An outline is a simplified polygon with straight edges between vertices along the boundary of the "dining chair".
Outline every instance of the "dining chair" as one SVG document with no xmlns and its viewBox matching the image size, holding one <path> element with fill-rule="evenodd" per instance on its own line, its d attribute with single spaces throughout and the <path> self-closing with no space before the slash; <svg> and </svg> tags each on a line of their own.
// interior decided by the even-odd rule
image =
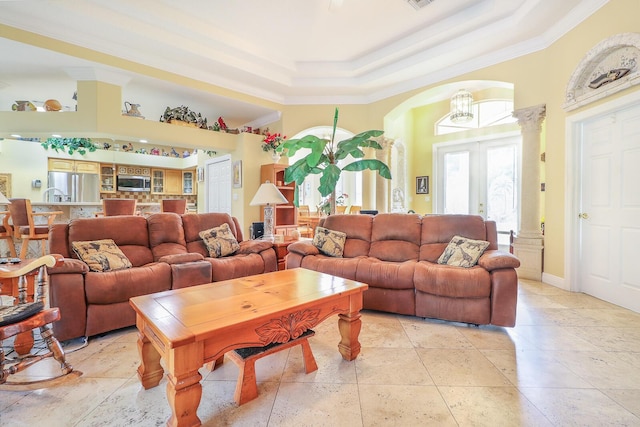
<svg viewBox="0 0 640 427">
<path fill-rule="evenodd" d="M 11 257 L 17 257 L 17 254 L 13 237 L 12 229 L 9 223 L 10 215 L 9 211 L 0 211 L 0 216 L 2 216 L 2 224 L 0 224 L 0 239 L 6 240 L 9 250 Z"/>
<path fill-rule="evenodd" d="M 346 213 L 351 214 L 357 214 L 361 212 L 362 206 L 352 205 L 350 205 Z"/>
<path fill-rule="evenodd" d="M 60 313 L 58 307 L 49 307 L 46 300 L 48 281 L 46 268 L 63 264 L 63 256 L 55 254 L 23 261 L 17 264 L 0 264 L 0 287 L 18 277 L 19 295 L 17 304 L 9 306 L 0 306 L 0 344 L 11 344 L 9 345 L 0 345 L 0 390 L 22 391 L 39 389 L 58 384 L 66 380 L 82 375 L 81 371 L 75 371 L 67 361 L 61 343 L 55 338 L 50 324 L 60 319 Z M 32 377 L 24 375 L 15 381 L 9 380 L 11 376 L 26 369 L 38 362 L 52 356 L 60 365 L 60 374 L 43 378 L 40 372 Z M 36 294 L 33 301 L 28 301 L 26 295 L 27 280 L 25 276 L 35 274 L 37 275 L 36 282 Z M 49 352 L 42 353 L 43 349 L 33 347 L 33 330 L 38 330 Z M 12 350 L 5 355 L 5 348 Z M 20 351 L 21 346 L 26 351 Z M 11 356 L 15 351 L 16 357 Z"/>
<path fill-rule="evenodd" d="M 112 198 L 110 199 L 102 199 L 102 205 L 103 209 L 102 211 L 102 215 L 107 216 L 134 215 L 138 214 L 137 209 L 137 199 L 124 199 Z"/>
<path fill-rule="evenodd" d="M 344 214 L 346 213 L 346 209 L 347 207 L 343 205 L 340 205 L 336 206 L 336 214 Z"/>
<path fill-rule="evenodd" d="M 12 198 L 8 207 L 10 214 L 10 221 L 12 225 L 12 233 L 15 238 L 21 240 L 21 248 L 19 257 L 24 260 L 28 253 L 28 246 L 31 241 L 40 241 L 42 256 L 46 255 L 46 248 L 45 241 L 48 241 L 49 228 L 54 221 L 57 215 L 62 215 L 63 211 L 33 212 L 31 200 L 22 198 Z M 37 224 L 35 219 L 39 217 L 46 218 L 47 224 Z"/>
<path fill-rule="evenodd" d="M 161 212 L 171 212 L 179 214 L 185 214 L 187 211 L 187 199 L 161 199 Z"/>
<path fill-rule="evenodd" d="M 298 208 L 298 225 L 297 230 L 301 237 L 307 237 L 311 238 L 314 234 L 314 230 L 311 224 L 310 215 L 310 209 L 308 205 L 300 205 Z"/>
</svg>

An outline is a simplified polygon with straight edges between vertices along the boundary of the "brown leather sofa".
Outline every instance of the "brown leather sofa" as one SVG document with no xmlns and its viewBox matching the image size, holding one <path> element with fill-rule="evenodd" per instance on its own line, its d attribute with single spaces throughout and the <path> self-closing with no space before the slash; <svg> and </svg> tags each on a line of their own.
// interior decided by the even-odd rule
<svg viewBox="0 0 640 427">
<path fill-rule="evenodd" d="M 63 341 L 79 337 L 88 337 L 135 324 L 135 314 L 129 303 L 130 297 L 273 271 L 277 270 L 277 258 L 271 242 L 250 240 L 245 241 L 237 219 L 226 214 L 218 213 L 188 214 L 159 213 L 146 218 L 139 216 L 121 216 L 75 219 L 66 224 L 53 224 L 49 233 L 49 251 L 66 257 L 63 266 L 49 269 L 51 306 L 60 307 L 61 319 L 53 325 L 55 336 Z M 87 265 L 77 257 L 71 246 L 73 241 L 93 241 L 102 239 L 112 239 L 131 262 L 133 268 L 104 272 L 90 272 Z M 240 249 L 232 255 L 222 258 L 211 258 L 198 232 L 227 223 L 240 244 Z"/>
<path fill-rule="evenodd" d="M 391 214 L 375 215 L 331 215 L 319 224 L 327 229 L 344 232 L 347 236 L 342 259 L 323 255 L 310 241 L 295 242 L 288 247 L 287 268 L 301 267 L 367 283 L 370 287 L 364 294 L 364 308 L 381 311 L 476 324 L 489 324 L 511 327 L 515 325 L 518 281 L 515 269 L 521 264 L 515 256 L 498 250 L 496 223 L 473 215 L 431 215 L 422 217 L 415 214 Z M 489 245 L 475 266 L 468 268 L 437 264 L 438 259 L 455 234 L 472 239 L 488 241 Z"/>
</svg>

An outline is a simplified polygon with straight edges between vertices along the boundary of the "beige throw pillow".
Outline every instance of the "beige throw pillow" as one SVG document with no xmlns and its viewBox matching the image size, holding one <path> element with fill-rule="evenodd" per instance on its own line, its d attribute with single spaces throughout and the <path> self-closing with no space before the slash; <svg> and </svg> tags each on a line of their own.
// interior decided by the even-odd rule
<svg viewBox="0 0 640 427">
<path fill-rule="evenodd" d="M 326 255 L 334 257 L 342 257 L 346 240 L 346 233 L 331 230 L 321 227 L 316 227 L 315 233 L 312 244 L 318 248 L 320 252 L 324 253 Z"/>
<path fill-rule="evenodd" d="M 86 263 L 91 271 L 100 272 L 105 272 L 131 268 L 132 266 L 130 261 L 119 248 L 112 239 L 105 239 L 93 241 L 80 241 L 72 242 L 72 248 L 79 258 Z"/>
<path fill-rule="evenodd" d="M 210 257 L 215 258 L 223 257 L 235 253 L 240 247 L 228 224 L 224 222 L 221 226 L 212 228 L 198 233 L 203 240 L 209 252 Z"/>
<path fill-rule="evenodd" d="M 482 254 L 489 245 L 488 241 L 474 240 L 456 235 L 451 240 L 438 260 L 438 264 L 443 264 L 462 267 L 471 267 L 475 265 Z"/>
</svg>

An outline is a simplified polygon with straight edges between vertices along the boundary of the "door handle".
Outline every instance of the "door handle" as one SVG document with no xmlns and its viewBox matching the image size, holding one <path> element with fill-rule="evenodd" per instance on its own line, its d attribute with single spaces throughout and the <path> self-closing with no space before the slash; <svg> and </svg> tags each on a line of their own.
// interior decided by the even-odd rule
<svg viewBox="0 0 640 427">
<path fill-rule="evenodd" d="M 588 219 L 589 217 L 590 216 L 586 213 L 579 213 L 578 216 L 579 218 L 584 219 Z"/>
</svg>

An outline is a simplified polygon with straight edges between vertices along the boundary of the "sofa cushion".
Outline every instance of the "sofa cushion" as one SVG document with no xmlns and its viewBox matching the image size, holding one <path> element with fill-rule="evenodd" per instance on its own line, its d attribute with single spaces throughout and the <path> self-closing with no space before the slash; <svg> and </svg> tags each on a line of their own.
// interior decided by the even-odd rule
<svg viewBox="0 0 640 427">
<path fill-rule="evenodd" d="M 409 260 L 418 260 L 420 245 L 421 217 L 416 214 L 401 214 L 393 213 L 391 214 L 379 214 L 373 217 L 373 222 L 371 242 L 371 246 L 369 256 L 385 261 L 401 262 Z"/>
<path fill-rule="evenodd" d="M 438 260 L 438 264 L 443 264 L 467 268 L 475 265 L 482 254 L 489 245 L 488 241 L 468 239 L 462 236 L 456 235 L 451 240 Z"/>
<path fill-rule="evenodd" d="M 346 238 L 346 233 L 327 229 L 323 227 L 317 226 L 313 240 L 313 245 L 319 249 L 319 251 L 329 256 L 336 257 L 342 257 L 343 255 Z"/>
<path fill-rule="evenodd" d="M 149 246 L 149 236 L 146 218 L 141 216 L 113 216 L 109 217 L 89 218 L 82 218 L 74 219 L 69 222 L 68 233 L 68 242 L 70 246 L 72 242 L 79 241 L 89 241 L 105 239 L 112 239 L 129 260 L 133 267 L 141 266 L 153 262 L 153 255 Z M 73 256 L 78 257 L 71 247 L 68 252 Z"/>
<path fill-rule="evenodd" d="M 85 262 L 91 271 L 100 272 L 114 271 L 133 267 L 131 262 L 117 246 L 112 239 L 103 239 L 94 241 L 80 241 L 72 242 L 72 248 L 81 260 Z"/>
<path fill-rule="evenodd" d="M 456 235 L 460 235 L 472 239 L 479 240 L 492 241 L 493 237 L 487 236 L 486 224 L 484 220 L 481 216 L 473 215 L 427 215 L 422 218 L 420 256 L 419 260 L 429 261 L 435 264 L 451 240 Z"/>
<path fill-rule="evenodd" d="M 149 237 L 149 245 L 154 257 L 155 262 L 165 255 L 174 254 L 186 254 L 187 252 L 183 226 L 181 217 L 174 213 L 156 213 L 147 218 Z"/>
<path fill-rule="evenodd" d="M 85 289 L 86 301 L 88 305 L 97 304 L 109 305 L 128 301 L 131 297 L 164 291 L 171 289 L 171 265 L 163 263 L 152 263 L 147 265 L 123 270 L 100 273 L 90 272 L 85 275 Z"/>
<path fill-rule="evenodd" d="M 228 224 L 237 241 L 241 243 L 241 238 L 237 229 L 236 224 L 231 216 L 226 213 L 204 213 L 200 214 L 186 214 L 181 216 L 184 229 L 184 236 L 186 243 L 187 252 L 192 253 L 199 253 L 206 257 L 210 257 L 208 250 L 199 234 L 201 231 L 220 226 L 224 223 Z"/>
<path fill-rule="evenodd" d="M 492 288 L 491 283 L 491 277 L 489 272 L 479 266 L 475 266 L 470 268 L 463 268 L 433 263 L 425 261 L 420 261 L 415 265 L 414 278 L 414 284 L 416 291 L 445 297 L 458 298 L 483 298 L 490 297 Z"/>
<path fill-rule="evenodd" d="M 343 256 L 347 258 L 351 258 L 361 256 L 368 256 L 371 244 L 371 233 L 373 220 L 373 216 L 367 215 L 330 215 L 318 224 L 325 228 L 346 233 L 347 237 L 345 242 Z"/>
<path fill-rule="evenodd" d="M 240 247 L 228 224 L 224 222 L 221 226 L 202 231 L 199 234 L 203 240 L 208 250 L 210 258 L 218 258 L 227 256 L 236 252 Z"/>
</svg>

